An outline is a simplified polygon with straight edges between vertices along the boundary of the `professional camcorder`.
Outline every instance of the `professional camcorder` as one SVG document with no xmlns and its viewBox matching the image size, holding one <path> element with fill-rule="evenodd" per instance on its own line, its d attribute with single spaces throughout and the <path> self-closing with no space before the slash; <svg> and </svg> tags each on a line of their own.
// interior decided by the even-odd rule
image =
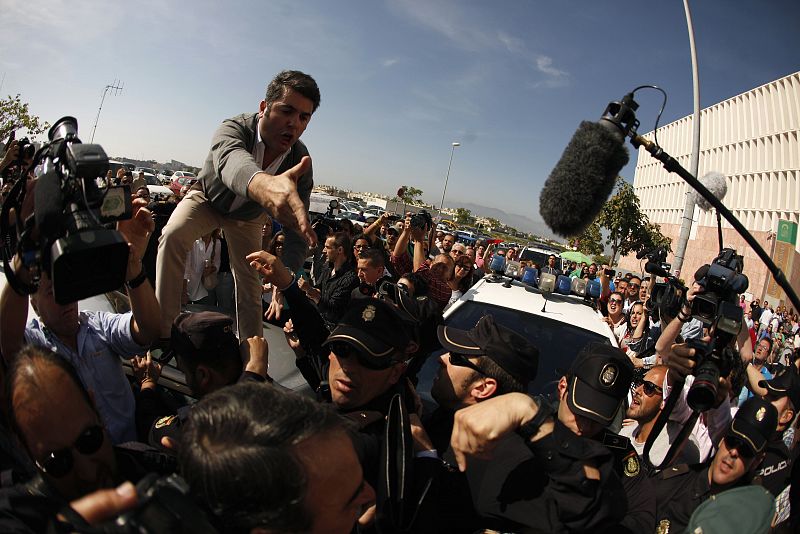
<svg viewBox="0 0 800 534">
<path fill-rule="evenodd" d="M 27 169 L 22 169 L 0 214 L 0 234 L 3 244 L 3 260 L 8 281 L 17 292 L 29 294 L 37 291 L 40 273 L 47 272 L 52 280 L 55 299 L 60 305 L 119 288 L 125 281 L 128 259 L 128 245 L 123 235 L 107 226 L 118 221 L 130 218 L 132 213 L 131 191 L 127 186 L 109 187 L 102 180 L 109 168 L 108 157 L 99 144 L 82 144 L 78 137 L 77 119 L 63 116 L 48 132 L 49 141 L 35 153 L 31 167 L 41 169 L 36 183 L 34 216 L 24 221 L 11 219 L 11 208 L 20 215 L 25 195 Z M 22 261 L 22 268 L 28 270 L 32 283 L 26 284 L 9 268 L 9 260 L 16 251 Z"/>
<path fill-rule="evenodd" d="M 694 340 L 689 344 L 695 349 L 697 361 L 694 373 L 695 379 L 687 395 L 687 403 L 694 411 L 704 411 L 713 407 L 717 393 L 719 378 L 727 376 L 736 364 L 737 354 L 730 346 L 739 334 L 743 320 L 743 311 L 738 304 L 738 295 L 746 290 L 749 283 L 747 277 L 742 272 L 744 259 L 732 249 L 725 248 L 711 264 L 702 266 L 695 275 L 696 282 L 704 287 L 704 291 L 696 295 L 692 304 L 692 316 L 702 322 L 712 335 L 711 343 Z"/>
<path fill-rule="evenodd" d="M 433 221 L 432 217 L 429 212 L 425 210 L 422 210 L 412 215 L 410 220 L 410 224 L 412 228 L 423 229 L 430 229 L 433 225 Z"/>
</svg>

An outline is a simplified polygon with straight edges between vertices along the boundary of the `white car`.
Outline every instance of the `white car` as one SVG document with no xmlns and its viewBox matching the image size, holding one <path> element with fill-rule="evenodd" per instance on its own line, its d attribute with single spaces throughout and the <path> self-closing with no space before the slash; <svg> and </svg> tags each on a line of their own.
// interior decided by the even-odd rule
<svg viewBox="0 0 800 534">
<path fill-rule="evenodd" d="M 618 346 L 612 331 L 602 319 L 601 314 L 585 302 L 583 298 L 575 295 L 545 294 L 516 280 L 508 284 L 509 278 L 487 275 L 470 289 L 444 313 L 445 324 L 466 330 L 473 328 L 481 317 L 490 313 L 497 323 L 512 329 L 527 339 L 539 349 L 538 370 L 536 378 L 529 387 L 530 393 L 552 395 L 556 392 L 555 385 L 567 370 L 579 351 L 589 342 L 596 341 Z M 439 366 L 438 358 L 432 356 L 425 364 L 420 374 L 419 392 L 427 402 L 430 386 Z"/>
</svg>

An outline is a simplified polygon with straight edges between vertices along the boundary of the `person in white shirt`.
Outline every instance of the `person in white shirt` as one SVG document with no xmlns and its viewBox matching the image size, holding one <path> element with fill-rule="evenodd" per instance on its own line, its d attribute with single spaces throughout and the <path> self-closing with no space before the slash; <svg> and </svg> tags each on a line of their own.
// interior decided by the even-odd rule
<svg viewBox="0 0 800 534">
<path fill-rule="evenodd" d="M 189 303 L 208 305 L 215 305 L 215 298 L 213 292 L 208 289 L 204 283 L 203 278 L 211 277 L 218 272 L 221 260 L 221 245 L 219 239 L 215 238 L 217 229 L 195 241 L 187 256 L 184 277 L 184 299 Z"/>
<path fill-rule="evenodd" d="M 626 417 L 630 424 L 625 424 L 618 434 L 628 437 L 639 455 L 644 459 L 644 448 L 654 426 L 664 406 L 663 391 L 663 384 L 668 367 L 664 365 L 657 365 L 648 370 L 642 379 L 634 381 L 631 387 L 631 403 L 626 413 Z M 655 465 L 659 465 L 665 457 L 670 447 L 684 426 L 679 422 L 669 418 L 665 427 L 655 439 L 649 453 L 650 461 Z M 681 463 L 694 464 L 700 462 L 699 447 L 691 435 L 673 463 Z"/>
</svg>

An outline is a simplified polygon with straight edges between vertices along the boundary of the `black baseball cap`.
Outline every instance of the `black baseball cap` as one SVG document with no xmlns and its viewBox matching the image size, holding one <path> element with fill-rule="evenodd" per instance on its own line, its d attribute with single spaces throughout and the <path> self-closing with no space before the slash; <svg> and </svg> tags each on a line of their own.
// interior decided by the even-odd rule
<svg viewBox="0 0 800 534">
<path fill-rule="evenodd" d="M 567 403 L 572 412 L 605 425 L 610 423 L 621 406 L 628 392 L 633 379 L 634 367 L 630 360 L 620 349 L 601 342 L 590 342 L 580 351 L 572 364 L 568 373 L 570 379 L 568 384 Z"/>
<path fill-rule="evenodd" d="M 762 451 L 772 435 L 776 432 L 778 417 L 777 409 L 768 401 L 757 397 L 750 397 L 739 408 L 731 423 L 727 434 L 741 439 L 754 455 Z"/>
<path fill-rule="evenodd" d="M 224 356 L 233 356 L 239 357 L 239 343 L 234 331 L 232 318 L 225 314 L 207 311 L 193 313 L 189 312 L 181 313 L 175 320 L 171 328 L 170 348 L 173 353 L 190 360 L 207 359 L 218 359 Z"/>
<path fill-rule="evenodd" d="M 406 329 L 402 327 L 402 318 L 394 307 L 378 299 L 368 298 L 352 299 L 347 311 L 322 346 L 338 341 L 349 344 L 358 351 L 361 356 L 366 359 L 367 366 L 376 369 L 387 368 L 397 361 L 395 355 L 405 350 L 409 343 L 410 339 Z"/>
<path fill-rule="evenodd" d="M 773 399 L 788 397 L 792 403 L 795 410 L 800 409 L 800 375 L 795 371 L 793 366 L 780 370 L 771 380 L 761 380 L 758 385 L 768 390 L 767 397 Z"/>
<path fill-rule="evenodd" d="M 492 315 L 486 315 L 481 318 L 472 330 L 463 330 L 444 325 L 438 327 L 438 338 L 444 348 L 451 352 L 472 356 L 484 356 L 489 358 L 510 375 L 526 386 L 535 379 L 537 373 L 539 354 L 538 348 L 529 343 L 527 339 L 507 327 L 497 324 Z"/>
</svg>

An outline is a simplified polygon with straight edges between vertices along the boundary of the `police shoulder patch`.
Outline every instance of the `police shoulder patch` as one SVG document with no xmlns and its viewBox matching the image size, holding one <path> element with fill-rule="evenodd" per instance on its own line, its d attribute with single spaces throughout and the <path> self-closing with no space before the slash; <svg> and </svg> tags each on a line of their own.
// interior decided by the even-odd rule
<svg viewBox="0 0 800 534">
<path fill-rule="evenodd" d="M 640 471 L 640 464 L 638 456 L 634 451 L 633 453 L 627 456 L 626 457 L 623 462 L 623 470 L 625 475 L 629 477 L 635 477 L 639 475 Z"/>
<path fill-rule="evenodd" d="M 170 425 L 177 417 L 177 415 L 171 415 L 169 416 L 163 417 L 158 420 L 155 424 L 155 428 L 157 429 Z"/>
</svg>

